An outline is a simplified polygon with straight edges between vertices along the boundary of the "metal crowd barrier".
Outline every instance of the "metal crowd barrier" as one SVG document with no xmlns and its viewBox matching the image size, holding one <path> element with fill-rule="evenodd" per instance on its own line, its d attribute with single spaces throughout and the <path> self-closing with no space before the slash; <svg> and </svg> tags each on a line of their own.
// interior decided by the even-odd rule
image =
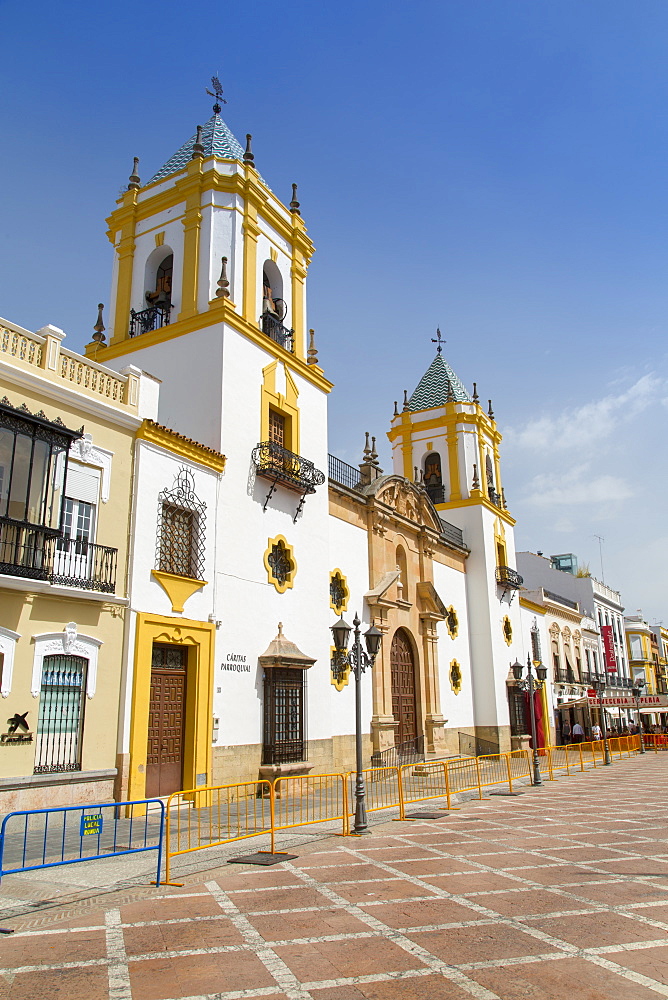
<svg viewBox="0 0 668 1000">
<path fill-rule="evenodd" d="M 4 817 L 0 829 L 0 878 L 4 875 L 119 856 L 153 851 L 157 853 L 156 885 L 160 885 L 160 874 L 165 826 L 165 806 L 158 798 L 132 801 L 61 807 L 11 812 Z"/>
<path fill-rule="evenodd" d="M 170 868 L 172 857 L 264 834 L 271 834 L 273 851 L 274 811 L 274 794 L 271 782 L 264 780 L 229 785 L 205 787 L 177 792 L 168 797 L 166 805 L 165 882 L 170 885 Z"/>
<path fill-rule="evenodd" d="M 342 835 L 349 833 L 348 818 L 349 814 L 346 775 L 342 773 L 285 777 L 277 778 L 273 785 L 274 815 L 274 831 L 312 825 L 322 822 L 342 820 Z M 272 852 L 274 846 L 272 832 Z"/>
</svg>

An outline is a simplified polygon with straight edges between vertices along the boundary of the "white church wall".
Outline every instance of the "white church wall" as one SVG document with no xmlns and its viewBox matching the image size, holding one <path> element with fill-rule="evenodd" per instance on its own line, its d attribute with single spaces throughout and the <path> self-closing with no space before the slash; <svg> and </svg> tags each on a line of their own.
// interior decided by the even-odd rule
<svg viewBox="0 0 668 1000">
<path fill-rule="evenodd" d="M 457 635 L 452 639 L 445 621 L 438 624 L 438 657 L 441 700 L 441 710 L 446 722 L 446 729 L 471 729 L 474 724 L 473 694 L 469 640 L 469 617 L 468 612 L 466 575 L 440 563 L 434 561 L 434 586 L 439 596 L 447 608 L 454 607 L 458 621 Z M 462 676 L 461 690 L 456 695 L 451 684 L 450 672 L 453 659 L 457 661 Z"/>
</svg>

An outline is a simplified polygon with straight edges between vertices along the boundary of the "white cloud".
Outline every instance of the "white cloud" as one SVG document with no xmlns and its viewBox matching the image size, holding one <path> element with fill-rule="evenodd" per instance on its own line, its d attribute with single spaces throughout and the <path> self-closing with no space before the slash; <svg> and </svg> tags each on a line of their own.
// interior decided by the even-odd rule
<svg viewBox="0 0 668 1000">
<path fill-rule="evenodd" d="M 536 451 L 551 450 L 579 450 L 610 437 L 621 425 L 631 421 L 654 403 L 666 403 L 666 398 L 661 398 L 666 386 L 665 380 L 651 373 L 641 377 L 625 391 L 608 395 L 598 400 L 593 400 L 579 407 L 563 410 L 559 415 L 539 417 L 521 429 L 509 428 L 505 433 L 506 442 L 512 446 Z"/>
<path fill-rule="evenodd" d="M 565 473 L 551 472 L 536 475 L 530 480 L 524 502 L 539 507 L 569 507 L 573 505 L 597 505 L 608 504 L 625 500 L 633 496 L 633 492 L 627 483 L 620 477 L 607 474 L 597 475 L 592 469 L 590 464 L 586 463 L 570 468 Z"/>
</svg>

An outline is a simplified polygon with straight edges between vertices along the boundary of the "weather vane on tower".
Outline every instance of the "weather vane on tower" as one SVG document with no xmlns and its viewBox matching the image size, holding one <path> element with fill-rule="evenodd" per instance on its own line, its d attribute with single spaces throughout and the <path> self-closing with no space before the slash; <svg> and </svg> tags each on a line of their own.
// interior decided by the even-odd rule
<svg viewBox="0 0 668 1000">
<path fill-rule="evenodd" d="M 432 342 L 437 344 L 437 353 L 440 355 L 442 352 L 442 344 L 446 342 L 442 337 L 441 333 L 440 328 L 437 327 L 437 338 L 431 338 Z"/>
<path fill-rule="evenodd" d="M 222 97 L 223 89 L 219 79 L 215 74 L 211 79 L 213 91 L 206 88 L 206 93 L 215 98 L 216 102 L 213 107 L 214 114 L 220 114 L 221 110 L 221 103 L 224 104 L 228 102 Z"/>
</svg>

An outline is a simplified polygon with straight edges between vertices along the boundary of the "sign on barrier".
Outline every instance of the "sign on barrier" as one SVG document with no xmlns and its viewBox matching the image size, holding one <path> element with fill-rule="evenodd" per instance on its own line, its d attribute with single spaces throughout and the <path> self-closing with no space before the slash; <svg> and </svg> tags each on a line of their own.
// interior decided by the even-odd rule
<svg viewBox="0 0 668 1000">
<path fill-rule="evenodd" d="M 73 806 L 11 812 L 4 817 L 0 830 L 0 879 L 4 875 L 125 855 L 155 851 L 157 855 L 156 884 L 160 884 L 160 875 L 165 825 L 165 805 L 158 799 L 145 799 L 135 801 Z"/>
</svg>

